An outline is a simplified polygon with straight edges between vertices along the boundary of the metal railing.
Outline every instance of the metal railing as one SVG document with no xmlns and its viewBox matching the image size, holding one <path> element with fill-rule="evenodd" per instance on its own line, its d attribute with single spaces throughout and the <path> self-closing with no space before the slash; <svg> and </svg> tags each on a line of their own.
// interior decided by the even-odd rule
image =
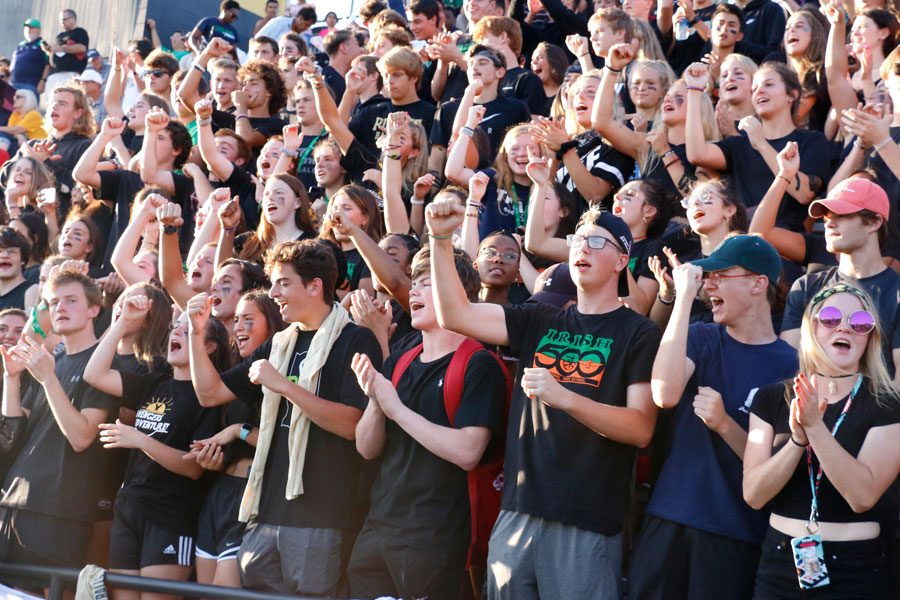
<svg viewBox="0 0 900 600">
<path fill-rule="evenodd" d="M 169 580 L 119 574 L 108 572 L 105 579 L 107 586 L 137 591 L 175 595 L 187 598 L 201 598 L 221 600 L 311 600 L 313 599 L 300 596 L 257 592 L 243 589 L 200 584 L 192 582 Z M 24 564 L 0 563 L 0 579 L 6 580 L 8 577 L 21 578 L 42 582 L 49 589 L 48 600 L 62 600 L 65 589 L 74 590 L 80 571 L 73 568 L 51 567 Z"/>
</svg>

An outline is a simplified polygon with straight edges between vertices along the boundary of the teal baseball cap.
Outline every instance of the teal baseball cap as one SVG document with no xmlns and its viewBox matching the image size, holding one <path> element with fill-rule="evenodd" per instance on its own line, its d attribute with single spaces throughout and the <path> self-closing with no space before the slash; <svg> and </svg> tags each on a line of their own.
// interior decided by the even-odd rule
<svg viewBox="0 0 900 600">
<path fill-rule="evenodd" d="M 26 26 L 32 28 L 36 28 L 40 29 L 41 28 L 41 24 L 38 20 L 34 18 L 30 18 L 24 22 L 24 26 Z"/>
<path fill-rule="evenodd" d="M 764 275 L 768 278 L 770 283 L 777 284 L 779 280 L 783 262 L 775 248 L 760 236 L 752 235 L 736 235 L 726 239 L 711 255 L 706 258 L 690 262 L 700 267 L 704 272 L 721 271 L 738 265 L 754 273 Z"/>
</svg>

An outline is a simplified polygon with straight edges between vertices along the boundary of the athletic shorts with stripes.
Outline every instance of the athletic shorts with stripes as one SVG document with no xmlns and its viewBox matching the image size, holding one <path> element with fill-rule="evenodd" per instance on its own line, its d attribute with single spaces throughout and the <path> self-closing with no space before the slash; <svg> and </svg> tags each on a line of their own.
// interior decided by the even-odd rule
<svg viewBox="0 0 900 600">
<path fill-rule="evenodd" d="M 194 561 L 194 532 L 176 532 L 166 529 L 144 517 L 141 512 L 120 496 L 115 502 L 114 517 L 110 536 L 109 559 L 109 567 L 113 569 L 136 570 L 149 566 L 164 565 L 192 566 Z"/>
</svg>

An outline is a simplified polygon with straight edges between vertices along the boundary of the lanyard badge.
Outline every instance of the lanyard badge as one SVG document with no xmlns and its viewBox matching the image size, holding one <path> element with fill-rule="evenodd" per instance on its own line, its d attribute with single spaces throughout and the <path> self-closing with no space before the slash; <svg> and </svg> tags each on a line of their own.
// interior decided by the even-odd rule
<svg viewBox="0 0 900 600">
<path fill-rule="evenodd" d="M 811 502 L 810 514 L 806 527 L 809 535 L 791 539 L 791 547 L 799 585 L 801 589 L 812 589 L 826 586 L 830 584 L 830 580 L 825 559 L 822 539 L 818 533 L 818 492 L 823 472 L 820 464 L 814 477 L 812 462 L 812 447 L 806 446 L 807 464 L 812 497 Z M 834 437 L 842 424 L 857 393 L 862 383 L 862 376 L 859 376 L 850 395 L 839 416 L 831 432 Z"/>
</svg>

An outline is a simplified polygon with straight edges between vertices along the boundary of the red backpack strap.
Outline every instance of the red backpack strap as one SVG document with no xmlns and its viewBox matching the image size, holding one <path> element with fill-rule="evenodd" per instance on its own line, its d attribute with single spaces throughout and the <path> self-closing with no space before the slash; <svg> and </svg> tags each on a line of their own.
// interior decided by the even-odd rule
<svg viewBox="0 0 900 600">
<path fill-rule="evenodd" d="M 455 414 L 461 403 L 466 368 L 471 357 L 477 352 L 485 349 L 482 344 L 471 338 L 465 338 L 455 352 L 449 363 L 444 379 L 444 401 L 446 413 L 452 426 L 454 426 Z"/>
<path fill-rule="evenodd" d="M 393 370 L 391 382 L 396 389 L 401 378 L 411 363 L 423 350 L 423 344 L 420 343 L 403 354 L 398 360 Z"/>
</svg>

